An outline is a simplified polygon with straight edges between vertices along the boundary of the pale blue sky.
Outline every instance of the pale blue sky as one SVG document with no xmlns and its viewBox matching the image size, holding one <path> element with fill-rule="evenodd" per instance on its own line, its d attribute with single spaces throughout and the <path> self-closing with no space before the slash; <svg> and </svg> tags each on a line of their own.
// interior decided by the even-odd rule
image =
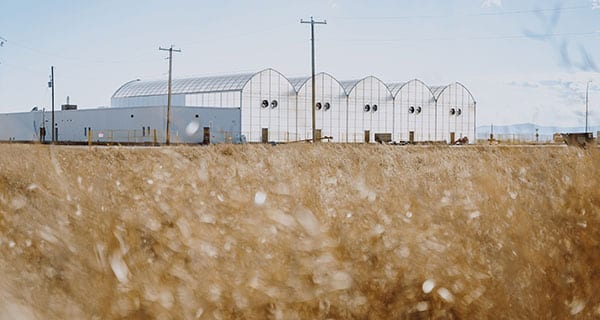
<svg viewBox="0 0 600 320">
<path fill-rule="evenodd" d="M 331 73 L 341 80 L 359 78 L 371 74 L 391 83 L 418 78 L 434 86 L 458 80 L 470 88 L 478 101 L 478 125 L 534 122 L 543 125 L 575 126 L 583 124 L 584 98 L 586 81 L 593 79 L 590 96 L 591 124 L 600 124 L 600 6 L 599 0 L 467 0 L 361 1 L 353 0 L 233 1 L 159 1 L 1 0 L 0 5 L 0 37 L 7 40 L 0 49 L 0 112 L 28 111 L 34 106 L 50 106 L 50 91 L 47 87 L 50 65 L 55 66 L 57 104 L 64 103 L 68 94 L 72 102 L 84 107 L 109 106 L 111 94 L 122 84 L 132 79 L 166 79 L 167 62 L 158 47 L 173 44 L 184 51 L 174 58 L 174 77 L 224 74 L 254 71 L 272 67 L 291 77 L 308 75 L 310 71 L 310 41 L 309 26 L 298 23 L 301 18 L 314 17 L 327 20 L 327 25 L 317 27 L 317 70 Z"/>
</svg>

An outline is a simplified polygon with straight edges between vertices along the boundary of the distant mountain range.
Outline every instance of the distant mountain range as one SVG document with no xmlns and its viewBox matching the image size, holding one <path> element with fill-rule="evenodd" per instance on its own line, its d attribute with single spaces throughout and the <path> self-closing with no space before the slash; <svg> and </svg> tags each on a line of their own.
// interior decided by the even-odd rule
<svg viewBox="0 0 600 320">
<path fill-rule="evenodd" d="M 530 123 L 520 124 L 499 126 L 493 125 L 493 132 L 495 136 L 502 135 L 517 135 L 534 137 L 538 128 L 539 137 L 549 138 L 555 133 L 567 133 L 584 132 L 586 127 L 567 127 L 545 126 L 541 126 Z M 491 126 L 481 126 L 477 127 L 477 135 L 478 139 L 486 139 L 490 136 Z M 600 132 L 600 126 L 588 126 L 588 132 L 593 132 L 595 137 L 598 130 Z"/>
</svg>

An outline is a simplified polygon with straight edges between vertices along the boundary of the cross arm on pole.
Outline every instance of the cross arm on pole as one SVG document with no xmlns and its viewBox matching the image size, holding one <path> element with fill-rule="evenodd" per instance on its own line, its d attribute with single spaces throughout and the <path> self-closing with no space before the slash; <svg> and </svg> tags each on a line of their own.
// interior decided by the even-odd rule
<svg viewBox="0 0 600 320">
<path fill-rule="evenodd" d="M 311 16 L 311 18 L 310 20 L 306 20 L 302 19 L 301 18 L 300 23 L 311 24 L 327 24 L 327 22 L 326 20 L 320 21 L 314 20 Z"/>
<path fill-rule="evenodd" d="M 181 49 L 173 49 L 173 46 L 169 47 L 171 48 L 167 48 L 159 47 L 159 50 L 163 51 L 167 51 L 178 52 L 178 53 L 182 52 Z"/>
</svg>

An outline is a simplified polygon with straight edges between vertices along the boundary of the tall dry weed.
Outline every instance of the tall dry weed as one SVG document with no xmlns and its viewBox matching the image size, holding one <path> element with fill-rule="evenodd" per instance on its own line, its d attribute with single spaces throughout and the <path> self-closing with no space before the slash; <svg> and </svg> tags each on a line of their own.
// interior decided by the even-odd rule
<svg viewBox="0 0 600 320">
<path fill-rule="evenodd" d="M 197 319 L 254 319 L 533 318 L 600 317 L 600 187 L 600 152 L 567 148 L 468 147 L 407 147 L 298 144 L 273 146 L 256 145 L 158 148 L 87 148 L 0 144 L 0 318 L 41 319 L 105 319 L 118 318 Z"/>
</svg>

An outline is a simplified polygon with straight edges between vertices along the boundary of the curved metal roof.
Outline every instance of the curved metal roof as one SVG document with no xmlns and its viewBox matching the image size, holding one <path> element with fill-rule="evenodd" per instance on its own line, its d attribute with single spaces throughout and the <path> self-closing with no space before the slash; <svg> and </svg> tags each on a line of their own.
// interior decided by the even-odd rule
<svg viewBox="0 0 600 320">
<path fill-rule="evenodd" d="M 403 82 L 399 83 L 391 83 L 387 84 L 388 86 L 388 87 L 394 96 L 395 97 L 398 91 L 405 86 L 408 82 Z"/>
<path fill-rule="evenodd" d="M 241 91 L 244 87 L 258 72 L 254 73 L 247 73 L 232 75 L 175 79 L 172 80 L 172 94 L 182 94 L 208 92 L 231 91 Z M 166 80 L 142 81 L 130 81 L 121 87 L 113 94 L 112 98 L 119 98 L 141 96 L 166 95 L 168 92 Z"/>
<path fill-rule="evenodd" d="M 435 101 L 436 97 L 431 87 L 430 87 L 425 83 L 422 81 L 418 79 L 415 79 L 402 83 L 387 84 L 394 97 L 395 98 L 402 89 L 407 85 L 411 83 L 419 83 L 429 90 L 429 91 Z"/>
<path fill-rule="evenodd" d="M 289 79 L 296 91 L 297 93 L 303 88 L 301 87 L 305 86 L 311 79 L 310 75 L 309 77 L 301 77 Z M 326 72 L 321 72 L 317 74 L 316 73 L 315 77 L 324 76 L 326 76 L 332 79 L 340 85 L 344 91 L 344 95 L 348 95 L 345 86 L 338 80 L 333 76 L 330 74 Z"/>
<path fill-rule="evenodd" d="M 453 85 L 456 85 L 461 87 L 468 93 L 474 103 L 476 101 L 474 97 L 468 88 L 461 83 L 459 82 L 455 82 L 445 86 L 437 86 L 431 87 L 432 93 L 434 94 L 435 100 L 439 100 L 439 98 L 444 92 L 447 89 Z"/>
<path fill-rule="evenodd" d="M 307 82 L 312 78 L 310 77 L 297 77 L 295 78 L 290 78 L 289 80 L 296 92 L 299 92 L 300 88 Z"/>
<path fill-rule="evenodd" d="M 354 87 L 361 81 L 365 79 L 366 78 L 361 78 L 363 79 L 347 80 L 340 81 L 340 83 L 348 95 Z"/>
<path fill-rule="evenodd" d="M 449 85 L 445 85 L 447 86 L 432 86 L 431 89 L 432 93 L 433 93 L 436 100 L 438 99 L 441 94 Z"/>
<path fill-rule="evenodd" d="M 393 97 L 392 91 L 391 91 L 389 86 L 387 84 L 377 77 L 371 75 L 357 80 L 353 80 L 341 81 L 339 82 L 345 90 L 348 96 L 360 82 L 365 81 L 370 78 L 374 79 L 378 82 L 382 84 L 387 89 L 389 94 Z"/>
</svg>

